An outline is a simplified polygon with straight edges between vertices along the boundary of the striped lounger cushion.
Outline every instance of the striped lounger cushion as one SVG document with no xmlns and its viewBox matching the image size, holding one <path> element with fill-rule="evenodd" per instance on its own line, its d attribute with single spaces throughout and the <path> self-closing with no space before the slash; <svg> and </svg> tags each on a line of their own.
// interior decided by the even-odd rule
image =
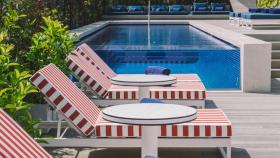
<svg viewBox="0 0 280 158">
<path fill-rule="evenodd" d="M 111 80 L 106 77 L 103 75 L 97 74 L 100 72 L 96 69 L 92 68 L 86 63 L 76 56 L 74 55 L 69 55 L 67 58 L 67 64 L 69 69 L 73 72 L 76 77 L 86 85 L 92 89 L 99 97 L 109 99 L 120 99 L 131 100 L 138 99 L 138 87 L 128 86 L 119 86 L 111 84 Z"/>
<path fill-rule="evenodd" d="M 232 127 L 231 123 L 227 117 L 221 109 L 198 109 L 197 118 L 190 122 L 172 125 L 165 125 L 161 126 L 160 136 L 163 137 L 204 137 L 202 138 L 209 137 L 232 137 Z M 130 125 L 114 123 L 109 122 L 101 118 L 100 116 L 95 127 L 96 131 L 96 137 L 118 137 L 122 138 L 129 137 L 141 137 L 141 127 L 136 125 Z"/>
<path fill-rule="evenodd" d="M 151 87 L 150 90 L 150 94 L 151 98 L 159 99 L 174 100 L 178 99 L 193 100 L 205 100 L 206 98 L 206 91 L 204 86 L 202 82 L 177 82 L 177 83 L 172 85 L 168 87 Z"/>
<path fill-rule="evenodd" d="M 49 64 L 49 65 L 40 70 L 31 77 L 31 81 L 45 96 L 48 100 L 50 104 L 60 112 L 65 118 L 77 131 L 79 133 L 84 136 L 90 136 L 94 131 L 94 125 L 100 113 L 100 109 L 94 104 L 90 100 L 81 90 L 64 75 L 62 71 L 61 71 L 53 64 Z"/>
<path fill-rule="evenodd" d="M 176 77 L 178 82 L 201 82 L 201 81 L 200 77 L 196 74 L 171 74 L 171 76 L 175 76 Z"/>
<path fill-rule="evenodd" d="M 85 43 L 81 45 L 75 50 L 72 52 L 75 54 L 86 62 L 90 63 L 90 64 L 98 69 L 102 75 L 104 75 L 109 78 L 115 77 L 117 75 L 101 58 Z M 179 82 L 182 81 L 201 81 L 201 80 L 197 74 L 172 74 L 172 76 L 175 76 Z"/>
<path fill-rule="evenodd" d="M 7 158 L 32 158 L 30 157 L 37 158 L 51 158 L 52 156 L 47 153 L 43 148 L 24 131 L 11 117 L 0 108 L 0 157 Z"/>
<path fill-rule="evenodd" d="M 87 44 L 83 44 L 79 46 L 74 53 L 78 56 L 90 63 L 94 66 L 104 75 L 110 78 L 115 77 L 116 75 L 116 74 L 102 59 L 98 56 L 96 52 L 94 52 Z"/>
<path fill-rule="evenodd" d="M 77 78 L 85 84 L 92 89 L 92 91 L 96 92 L 97 95 L 103 98 L 106 96 L 108 91 L 111 86 L 111 80 L 102 75 L 100 75 L 97 73 L 95 72 L 98 70 L 92 69 L 89 65 L 88 67 L 88 63 L 85 63 L 76 56 L 74 55 L 69 55 L 67 58 L 67 64 L 68 68 L 72 71 Z"/>
<path fill-rule="evenodd" d="M 138 87 L 126 86 L 112 85 L 109 90 L 108 92 L 108 96 L 107 94 L 106 99 L 112 99 L 112 100 L 116 99 L 121 100 L 121 99 L 130 100 L 138 100 L 139 98 L 139 89 Z"/>
</svg>

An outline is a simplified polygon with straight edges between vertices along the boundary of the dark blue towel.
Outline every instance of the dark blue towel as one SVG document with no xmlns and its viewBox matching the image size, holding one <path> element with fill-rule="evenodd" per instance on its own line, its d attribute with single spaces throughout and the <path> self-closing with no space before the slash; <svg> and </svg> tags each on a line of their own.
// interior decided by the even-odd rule
<svg viewBox="0 0 280 158">
<path fill-rule="evenodd" d="M 169 75 L 171 73 L 170 69 L 164 67 L 156 66 L 148 66 L 145 70 L 145 74 L 152 74 L 165 75 Z"/>
<path fill-rule="evenodd" d="M 157 99 L 146 98 L 142 98 L 140 101 L 140 103 L 163 103 L 161 100 Z"/>
</svg>

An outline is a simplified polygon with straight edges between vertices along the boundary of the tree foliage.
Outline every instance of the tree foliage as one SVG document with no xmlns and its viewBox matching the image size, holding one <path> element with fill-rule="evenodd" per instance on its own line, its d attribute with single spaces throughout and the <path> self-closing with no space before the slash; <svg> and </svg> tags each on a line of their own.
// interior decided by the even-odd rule
<svg viewBox="0 0 280 158">
<path fill-rule="evenodd" d="M 35 33 L 32 38 L 32 45 L 30 51 L 26 54 L 27 58 L 29 65 L 30 63 L 30 68 L 32 68 L 32 72 L 34 73 L 41 68 L 49 64 L 50 63 L 52 63 L 58 66 L 63 72 L 67 74 L 68 72 L 68 67 L 67 69 L 65 60 L 67 56 L 72 50 L 74 47 L 74 40 L 75 36 L 72 36 L 68 30 L 66 25 L 65 27 L 60 21 L 51 19 L 50 17 L 43 17 L 44 22 L 44 26 L 41 27 L 43 31 L 41 32 Z"/>
<path fill-rule="evenodd" d="M 8 39 L 6 32 L 1 32 L 0 35 L 0 108 L 2 108 L 12 116 L 16 121 L 20 123 L 23 128 L 33 137 L 40 138 L 41 136 L 41 130 L 35 127 L 41 120 L 34 120 L 31 115 L 29 111 L 32 105 L 25 101 L 27 95 L 38 91 L 32 86 L 28 80 L 31 75 L 29 71 L 22 71 L 23 68 L 17 63 L 11 59 L 10 53 L 14 49 L 14 45 L 5 43 Z"/>
<path fill-rule="evenodd" d="M 279 6 L 280 6 L 280 0 L 257 0 L 257 6 L 261 8 L 273 8 Z"/>
</svg>

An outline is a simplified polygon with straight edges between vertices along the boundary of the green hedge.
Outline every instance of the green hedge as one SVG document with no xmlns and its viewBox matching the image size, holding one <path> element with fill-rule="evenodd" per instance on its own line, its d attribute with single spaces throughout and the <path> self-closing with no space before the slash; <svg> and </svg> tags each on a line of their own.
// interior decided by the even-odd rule
<svg viewBox="0 0 280 158">
<path fill-rule="evenodd" d="M 257 6 L 261 8 L 271 8 L 275 7 L 280 6 L 280 0 L 257 0 Z"/>
</svg>

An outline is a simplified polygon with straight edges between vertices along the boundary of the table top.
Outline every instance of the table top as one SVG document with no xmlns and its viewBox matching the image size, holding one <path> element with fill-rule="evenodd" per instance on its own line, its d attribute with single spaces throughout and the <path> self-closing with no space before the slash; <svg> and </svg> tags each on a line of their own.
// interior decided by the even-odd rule
<svg viewBox="0 0 280 158">
<path fill-rule="evenodd" d="M 156 125 L 175 124 L 179 123 L 188 122 L 195 119 L 196 117 L 197 110 L 191 107 L 186 106 L 182 105 L 171 104 L 149 103 L 139 103 L 135 104 L 128 104 L 118 105 L 106 108 L 102 111 L 102 115 L 104 119 L 112 122 L 128 124 L 139 125 Z"/>
<path fill-rule="evenodd" d="M 113 84 L 127 86 L 157 86 L 170 85 L 176 83 L 176 77 L 172 76 L 162 75 L 154 75 L 136 74 L 131 74 L 127 75 L 123 74 L 124 75 L 118 75 L 115 77 L 114 77 L 111 79 Z"/>
</svg>

